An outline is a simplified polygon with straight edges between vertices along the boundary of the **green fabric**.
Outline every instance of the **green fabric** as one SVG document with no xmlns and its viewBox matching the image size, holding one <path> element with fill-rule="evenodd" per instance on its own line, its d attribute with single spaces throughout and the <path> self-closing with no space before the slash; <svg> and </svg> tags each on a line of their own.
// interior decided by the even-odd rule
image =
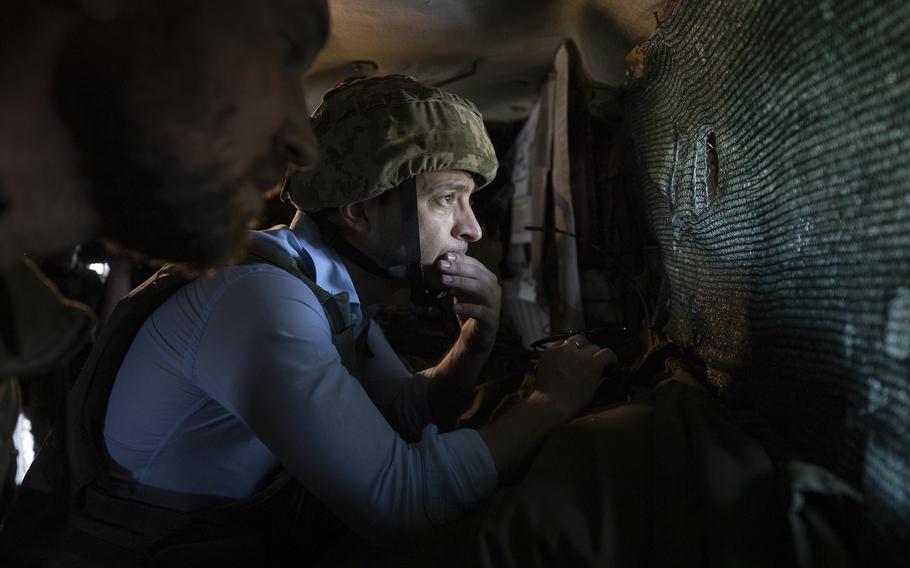
<svg viewBox="0 0 910 568">
<path fill-rule="evenodd" d="M 91 331 L 96 320 L 88 308 L 76 302 L 64 299 L 56 288 L 32 261 L 25 259 L 0 277 L 0 378 L 8 376 L 21 376 L 43 372 L 60 364 L 91 339 Z"/>
<path fill-rule="evenodd" d="M 788 464 L 782 476 L 760 445 L 738 428 L 736 418 L 702 387 L 689 381 L 666 380 L 654 388 L 640 388 L 630 403 L 613 406 L 577 419 L 550 435 L 519 485 L 499 492 L 488 507 L 471 518 L 439 530 L 413 550 L 388 556 L 373 564 L 387 566 L 542 567 L 546 566 L 613 567 L 665 566 L 684 567 L 791 565 L 798 551 L 811 561 L 798 566 L 823 566 L 810 560 L 838 558 L 842 567 L 850 564 L 840 540 L 843 536 L 834 530 L 820 507 L 806 506 L 805 496 L 855 496 L 848 486 L 827 471 L 804 464 Z"/>
<path fill-rule="evenodd" d="M 851 565 L 851 552 L 839 534 L 838 521 L 849 515 L 854 515 L 862 500 L 861 494 L 828 471 L 815 465 L 797 461 L 787 463 L 784 469 L 784 477 L 790 492 L 788 518 L 797 566 L 801 568 L 823 567 L 830 568 L 845 568 Z M 842 504 L 854 508 L 852 512 L 837 506 Z M 835 515 L 830 513 L 833 504 Z"/>
<path fill-rule="evenodd" d="M 445 170 L 463 170 L 476 175 L 480 188 L 494 179 L 498 163 L 479 111 L 470 101 L 436 88 L 425 87 L 409 77 L 393 75 L 385 77 L 350 80 L 328 91 L 311 118 L 322 158 L 314 168 L 290 172 L 285 187 L 295 205 L 302 210 L 316 210 L 363 201 L 378 195 L 421 173 Z"/>
<path fill-rule="evenodd" d="M 675 342 L 693 347 L 710 366 L 709 377 L 731 402 L 750 405 L 798 450 L 801 459 L 822 465 L 860 490 L 870 511 L 868 526 L 903 548 L 903 557 L 910 557 L 910 323 L 910 3 L 903 0 L 707 0 L 681 3 L 645 48 L 644 76 L 628 94 L 627 116 L 634 144 L 638 190 L 659 243 L 667 278 L 655 321 L 667 321 L 665 331 Z M 855 537 L 877 549 L 873 538 L 859 532 Z"/>
</svg>

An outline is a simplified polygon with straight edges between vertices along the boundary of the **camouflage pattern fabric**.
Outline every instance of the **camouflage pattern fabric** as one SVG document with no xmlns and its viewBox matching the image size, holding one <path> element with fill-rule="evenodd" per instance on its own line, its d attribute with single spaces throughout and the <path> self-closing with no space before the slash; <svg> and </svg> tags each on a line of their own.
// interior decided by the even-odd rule
<svg viewBox="0 0 910 568">
<path fill-rule="evenodd" d="M 332 566 L 479 568 L 519 568 L 543 566 L 689 568 L 737 566 L 849 567 L 853 564 L 843 538 L 852 536 L 831 523 L 832 511 L 856 511 L 858 495 L 829 471 L 803 462 L 789 460 L 778 469 L 760 444 L 742 428 L 752 419 L 730 410 L 691 377 L 676 375 L 653 386 L 637 386 L 629 401 L 596 410 L 557 429 L 546 439 L 520 483 L 500 490 L 485 507 L 466 519 L 439 528 L 413 549 L 388 553 L 347 546 L 333 559 Z"/>
<path fill-rule="evenodd" d="M 313 126 L 322 154 L 320 162 L 312 169 L 290 172 L 285 188 L 294 204 L 301 210 L 310 211 L 364 201 L 380 194 L 421 173 L 445 170 L 464 170 L 475 175 L 480 188 L 494 179 L 498 163 L 481 116 L 474 104 L 458 96 L 436 88 L 427 87 L 406 76 L 392 75 L 384 77 L 347 80 L 326 93 L 322 103 L 312 115 Z"/>
</svg>

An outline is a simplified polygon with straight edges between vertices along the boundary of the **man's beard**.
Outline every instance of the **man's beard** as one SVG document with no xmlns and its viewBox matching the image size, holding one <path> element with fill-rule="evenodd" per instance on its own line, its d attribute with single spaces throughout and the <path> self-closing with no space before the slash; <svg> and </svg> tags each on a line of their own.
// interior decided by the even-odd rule
<svg viewBox="0 0 910 568">
<path fill-rule="evenodd" d="M 223 265 L 239 254 L 246 242 L 248 225 L 261 211 L 263 202 L 248 179 L 224 180 L 225 166 L 215 165 L 193 172 L 178 170 L 174 160 L 154 159 L 149 154 L 132 156 L 122 155 L 112 160 L 94 157 L 89 170 L 92 179 L 94 200 L 102 220 L 101 235 L 131 250 L 141 253 L 149 258 L 180 262 L 199 268 Z"/>
<path fill-rule="evenodd" d="M 93 202 L 101 220 L 100 236 L 150 259 L 180 262 L 198 269 L 226 264 L 241 252 L 248 236 L 247 230 L 250 223 L 262 210 L 263 202 L 252 182 L 255 174 L 266 165 L 266 159 L 260 160 L 247 175 L 225 180 L 225 174 L 231 170 L 226 164 L 215 163 L 191 170 L 185 156 L 175 155 L 173 141 L 150 127 L 151 120 L 120 109 L 103 93 L 90 93 L 69 93 L 61 98 L 61 109 L 84 159 L 84 169 L 90 185 Z"/>
</svg>

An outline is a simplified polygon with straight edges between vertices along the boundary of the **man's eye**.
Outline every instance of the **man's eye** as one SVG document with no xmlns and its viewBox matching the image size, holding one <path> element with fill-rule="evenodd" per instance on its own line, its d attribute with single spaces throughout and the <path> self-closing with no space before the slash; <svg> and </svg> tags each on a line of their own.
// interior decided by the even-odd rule
<svg viewBox="0 0 910 568">
<path fill-rule="evenodd" d="M 302 70 L 306 62 L 304 53 L 293 40 L 282 34 L 280 41 L 282 57 L 282 61 L 286 68 L 293 71 Z"/>
<path fill-rule="evenodd" d="M 441 205 L 448 206 L 455 202 L 455 194 L 448 194 L 441 197 L 437 200 Z"/>
</svg>

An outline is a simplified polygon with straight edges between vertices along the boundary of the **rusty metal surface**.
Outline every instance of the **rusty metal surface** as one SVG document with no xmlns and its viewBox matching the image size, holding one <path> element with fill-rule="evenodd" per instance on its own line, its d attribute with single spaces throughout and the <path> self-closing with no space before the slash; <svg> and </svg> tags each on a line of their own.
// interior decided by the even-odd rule
<svg viewBox="0 0 910 568">
<path fill-rule="evenodd" d="M 878 530 L 905 542 L 910 541 L 910 4 L 901 1 L 709 0 L 682 3 L 645 47 L 643 76 L 634 86 L 629 109 L 641 183 L 668 272 L 661 310 L 669 336 L 694 347 L 711 366 L 709 376 L 732 403 L 752 405 L 807 457 L 829 468 L 863 491 Z"/>
</svg>

